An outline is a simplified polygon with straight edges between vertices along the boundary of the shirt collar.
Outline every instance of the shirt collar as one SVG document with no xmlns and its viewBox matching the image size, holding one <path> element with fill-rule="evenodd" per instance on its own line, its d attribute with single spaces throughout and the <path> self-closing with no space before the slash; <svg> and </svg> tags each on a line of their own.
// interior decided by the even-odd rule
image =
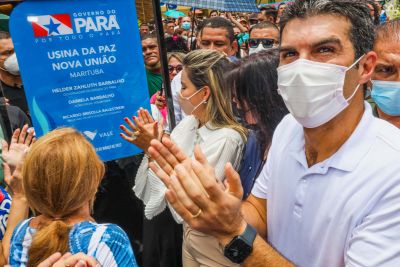
<svg viewBox="0 0 400 267">
<path fill-rule="evenodd" d="M 346 142 L 340 147 L 338 151 L 329 158 L 309 168 L 307 162 L 304 149 L 305 142 L 304 141 L 304 132 L 302 131 L 298 138 L 294 138 L 290 145 L 290 154 L 307 169 L 311 171 L 318 170 L 319 173 L 326 173 L 329 168 L 335 168 L 341 170 L 350 172 L 354 170 L 367 152 L 369 151 L 376 136 L 376 130 L 371 127 L 372 122 L 374 119 L 370 105 L 366 101 L 364 104 L 365 110 L 363 115 L 355 130 Z"/>
<path fill-rule="evenodd" d="M 331 167 L 339 169 L 346 171 L 353 171 L 371 148 L 373 144 L 373 140 L 375 139 L 377 134 L 377 129 L 372 128 L 372 123 L 375 118 L 374 118 L 372 113 L 372 109 L 366 101 L 364 104 L 365 110 L 362 118 L 352 135 L 350 137 L 335 154 L 331 157 L 332 159 L 330 163 Z"/>
<path fill-rule="evenodd" d="M 199 135 L 202 140 L 205 141 L 210 134 L 217 128 L 210 123 L 212 122 L 208 122 L 200 128 L 198 130 Z"/>
<path fill-rule="evenodd" d="M 206 140 L 209 135 L 217 128 L 213 126 L 212 126 L 211 122 L 207 122 L 206 124 L 199 128 L 198 127 L 199 123 L 198 119 L 192 115 L 190 116 L 191 122 L 191 131 L 193 132 L 197 132 L 202 141 Z"/>
</svg>

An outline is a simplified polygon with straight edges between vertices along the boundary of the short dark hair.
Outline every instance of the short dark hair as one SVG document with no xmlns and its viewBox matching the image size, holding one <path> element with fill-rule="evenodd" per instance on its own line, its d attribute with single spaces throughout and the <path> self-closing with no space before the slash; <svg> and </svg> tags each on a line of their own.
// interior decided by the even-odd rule
<svg viewBox="0 0 400 267">
<path fill-rule="evenodd" d="M 385 3 L 385 1 L 384 0 L 380 1 L 375 0 L 374 2 L 377 4 L 379 4 L 381 8 L 382 8 Z"/>
<path fill-rule="evenodd" d="M 188 53 L 189 51 L 186 40 L 183 38 L 177 35 L 176 35 L 165 38 L 165 40 L 166 48 L 167 52 L 175 52 Z"/>
<path fill-rule="evenodd" d="M 268 17 L 272 17 L 274 22 L 276 22 L 278 11 L 273 7 L 268 7 L 270 8 L 266 8 L 265 11 L 265 18 L 266 16 L 268 20 Z"/>
<path fill-rule="evenodd" d="M 211 15 L 213 13 L 217 13 L 218 16 L 219 12 L 216 10 L 212 10 L 212 12 L 211 10 L 209 14 Z"/>
<path fill-rule="evenodd" d="M 283 5 L 287 5 L 287 3 L 286 2 L 282 2 L 278 5 L 278 9 Z"/>
<path fill-rule="evenodd" d="M 0 31 L 0 40 L 5 39 L 10 39 L 11 37 L 10 33 L 4 31 Z"/>
<path fill-rule="evenodd" d="M 249 34 L 250 36 L 251 34 L 251 32 L 255 29 L 259 29 L 272 28 L 278 31 L 279 33 L 279 28 L 274 24 L 268 21 L 265 21 L 261 22 L 255 25 L 250 29 Z"/>
<path fill-rule="evenodd" d="M 380 25 L 376 28 L 375 37 L 375 44 L 378 42 L 386 41 L 390 40 L 390 41 L 394 40 L 398 42 L 399 40 L 400 42 L 400 19 L 398 18 L 393 20 L 392 20 Z"/>
<path fill-rule="evenodd" d="M 233 69 L 226 74 L 225 78 L 228 85 L 233 91 L 236 99 L 241 107 L 247 106 L 257 120 L 257 138 L 261 145 L 262 155 L 258 155 L 262 158 L 264 153 L 271 143 L 274 130 L 288 112 L 282 98 L 278 93 L 278 77 L 277 70 L 279 63 L 279 56 L 278 49 L 270 49 L 253 54 L 234 63 Z"/>
<path fill-rule="evenodd" d="M 227 35 L 225 36 L 231 41 L 229 42 L 233 43 L 235 39 L 233 27 L 230 21 L 224 18 L 220 17 L 215 17 L 207 19 L 206 19 L 203 23 L 201 30 L 201 37 L 203 33 L 203 30 L 206 28 L 214 28 L 212 29 L 219 28 L 224 29 L 227 31 Z"/>
<path fill-rule="evenodd" d="M 145 26 L 149 27 L 149 24 L 145 23 L 142 23 L 140 26 L 140 27 Z"/>
<path fill-rule="evenodd" d="M 196 35 L 197 37 L 200 33 L 201 34 L 202 31 L 204 26 L 205 21 L 199 21 L 196 28 Z"/>
<path fill-rule="evenodd" d="M 364 54 L 372 50 L 374 39 L 374 26 L 370 16 L 370 11 L 365 2 L 366 1 L 342 0 L 298 0 L 288 6 L 280 21 L 281 32 L 281 36 L 284 29 L 288 22 L 294 19 L 306 19 L 304 18 L 320 15 L 335 15 L 344 17 L 349 20 L 350 23 L 349 38 L 355 50 L 355 58 L 359 58 Z"/>
<path fill-rule="evenodd" d="M 142 37 L 141 35 L 141 41 L 143 41 L 147 39 L 155 39 L 157 41 L 158 39 L 156 34 L 154 33 L 150 33 L 146 34 L 145 33 Z"/>
</svg>

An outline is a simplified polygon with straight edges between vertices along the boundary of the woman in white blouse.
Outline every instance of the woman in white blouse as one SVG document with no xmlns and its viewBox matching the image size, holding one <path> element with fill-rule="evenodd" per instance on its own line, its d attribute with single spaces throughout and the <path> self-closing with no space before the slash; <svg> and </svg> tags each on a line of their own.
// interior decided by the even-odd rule
<svg viewBox="0 0 400 267">
<path fill-rule="evenodd" d="M 230 90 L 224 87 L 224 74 L 230 67 L 230 62 L 224 54 L 211 50 L 197 50 L 188 54 L 183 61 L 184 68 L 182 72 L 182 87 L 179 97 L 179 102 L 182 109 L 188 116 L 180 122 L 172 132 L 170 137 L 189 157 L 193 157 L 194 145 L 199 145 L 210 163 L 215 167 L 216 175 L 222 183 L 224 179 L 224 165 L 229 162 L 237 169 L 241 160 L 242 150 L 246 141 L 247 130 L 236 121 L 232 111 Z M 216 251 L 209 246 L 219 248 L 218 241 L 214 238 L 195 231 L 184 225 L 183 266 L 234 266 L 229 260 L 224 257 L 221 249 L 219 255 L 214 255 L 209 251 Z M 145 216 L 150 219 L 159 214 L 168 206 L 165 195 L 167 189 L 158 177 L 150 170 L 148 163 L 152 160 L 145 156 L 136 176 L 136 184 L 134 188 L 135 193 L 145 203 Z M 121 126 L 125 134 L 120 134 L 124 139 L 140 147 L 146 152 L 152 138 L 161 139 L 162 132 L 158 130 L 157 125 L 146 110 L 139 112 L 139 118 L 134 118 L 135 125 L 129 119 L 125 119 L 131 129 Z M 182 219 L 169 207 L 176 221 L 182 224 Z"/>
</svg>

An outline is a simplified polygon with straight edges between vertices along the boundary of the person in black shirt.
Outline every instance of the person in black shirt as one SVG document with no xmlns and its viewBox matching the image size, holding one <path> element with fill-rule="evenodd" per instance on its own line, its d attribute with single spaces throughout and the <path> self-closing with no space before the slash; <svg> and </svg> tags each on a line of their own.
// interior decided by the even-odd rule
<svg viewBox="0 0 400 267">
<path fill-rule="evenodd" d="M 17 59 L 14 50 L 14 46 L 12 42 L 10 34 L 6 32 L 0 32 L 0 82 L 2 91 L 5 97 L 9 100 L 9 104 L 19 107 L 23 111 L 29 115 L 29 112 L 25 94 L 19 70 Z"/>
</svg>

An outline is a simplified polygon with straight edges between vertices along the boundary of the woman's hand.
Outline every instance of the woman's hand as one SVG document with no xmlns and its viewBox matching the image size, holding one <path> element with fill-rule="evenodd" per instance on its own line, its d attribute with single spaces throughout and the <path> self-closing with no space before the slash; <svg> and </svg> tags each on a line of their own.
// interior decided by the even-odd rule
<svg viewBox="0 0 400 267">
<path fill-rule="evenodd" d="M 12 173 L 16 169 L 18 165 L 22 165 L 25 154 L 29 148 L 34 142 L 35 138 L 33 139 L 34 131 L 28 132 L 28 125 L 26 125 L 21 129 L 16 129 L 13 134 L 10 145 L 4 140 L 2 142 L 2 158 L 4 163 L 8 165 Z"/>
<path fill-rule="evenodd" d="M 71 253 L 67 253 L 62 256 L 61 253 L 57 252 L 38 265 L 38 267 L 63 267 L 67 266 L 72 267 L 100 267 L 101 265 L 92 257 L 88 256 L 83 253 L 80 253 L 73 255 Z"/>
<path fill-rule="evenodd" d="M 13 199 L 20 198 L 25 198 L 25 195 L 23 187 L 22 170 L 22 165 L 18 165 L 16 169 L 12 173 L 8 164 L 4 163 L 3 162 L 4 174 L 4 178 L 5 182 L 7 185 L 7 191 L 9 192 Z"/>
<path fill-rule="evenodd" d="M 133 122 L 128 118 L 124 119 L 127 124 L 129 129 L 124 125 L 119 126 L 125 132 L 120 134 L 123 139 L 143 149 L 146 153 L 150 145 L 151 140 L 155 139 L 160 140 L 163 134 L 163 122 L 159 123 L 152 118 L 148 111 L 144 109 L 140 109 L 138 112 L 138 117 L 133 117 Z"/>
</svg>

